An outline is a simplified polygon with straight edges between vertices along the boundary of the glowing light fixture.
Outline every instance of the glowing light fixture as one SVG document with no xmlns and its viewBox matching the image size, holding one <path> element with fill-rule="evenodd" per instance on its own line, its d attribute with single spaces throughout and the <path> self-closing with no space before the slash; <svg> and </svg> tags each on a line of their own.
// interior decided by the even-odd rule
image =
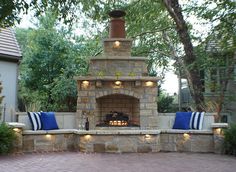
<svg viewBox="0 0 236 172">
<path fill-rule="evenodd" d="M 154 85 L 155 84 L 151 81 L 146 81 L 145 84 L 146 86 L 150 87 Z"/>
<path fill-rule="evenodd" d="M 151 135 L 147 134 L 145 135 L 145 139 L 151 139 Z"/>
<path fill-rule="evenodd" d="M 217 128 L 215 129 L 216 133 L 216 134 L 220 135 L 222 130 L 220 129 L 222 128 Z"/>
<path fill-rule="evenodd" d="M 120 86 L 122 82 L 117 80 L 116 82 L 115 80 L 115 85 L 118 86 Z"/>
<path fill-rule="evenodd" d="M 85 81 L 87 80 L 83 81 L 82 80 L 82 85 L 85 89 L 86 88 L 89 86 L 89 81 Z"/>
<path fill-rule="evenodd" d="M 121 41 L 115 41 L 113 44 L 113 48 L 119 48 L 121 43 L 119 42 Z"/>
<path fill-rule="evenodd" d="M 52 135 L 51 134 L 47 134 L 44 136 L 48 139 L 51 139 Z"/>
<path fill-rule="evenodd" d="M 18 128 L 13 128 L 13 129 L 15 132 L 19 132 L 21 130 Z"/>
<path fill-rule="evenodd" d="M 92 136 L 88 134 L 84 136 L 86 140 L 89 140 L 91 137 Z"/>
<path fill-rule="evenodd" d="M 183 136 L 184 140 L 186 141 L 190 139 L 190 135 L 186 133 L 184 133 Z"/>
</svg>

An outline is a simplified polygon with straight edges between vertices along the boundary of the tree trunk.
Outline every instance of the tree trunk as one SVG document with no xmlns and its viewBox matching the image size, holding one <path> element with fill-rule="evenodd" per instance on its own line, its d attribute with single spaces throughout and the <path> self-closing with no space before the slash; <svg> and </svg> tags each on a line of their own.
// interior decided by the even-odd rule
<svg viewBox="0 0 236 172">
<path fill-rule="evenodd" d="M 196 110 L 200 111 L 204 110 L 204 103 L 203 88 L 200 77 L 200 71 L 198 65 L 196 61 L 197 58 L 193 50 L 193 46 L 188 32 L 188 28 L 183 16 L 178 0 L 163 0 L 165 6 L 170 15 L 173 19 L 176 25 L 176 29 L 180 39 L 184 47 L 185 55 L 183 58 L 184 67 L 186 68 L 186 75 L 190 91 L 190 93 L 193 99 L 196 106 Z"/>
</svg>

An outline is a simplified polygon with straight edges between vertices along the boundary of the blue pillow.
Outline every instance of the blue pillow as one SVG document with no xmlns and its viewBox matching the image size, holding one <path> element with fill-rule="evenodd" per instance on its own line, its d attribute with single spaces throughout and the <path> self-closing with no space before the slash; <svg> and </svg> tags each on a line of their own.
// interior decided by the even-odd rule
<svg viewBox="0 0 236 172">
<path fill-rule="evenodd" d="M 41 117 L 40 115 L 42 124 L 42 130 L 49 130 L 58 129 L 58 127 L 54 113 L 55 112 L 41 112 Z"/>
<path fill-rule="evenodd" d="M 181 129 L 186 130 L 190 129 L 190 121 L 192 112 L 176 112 L 175 123 L 174 121 L 173 129 Z"/>
</svg>

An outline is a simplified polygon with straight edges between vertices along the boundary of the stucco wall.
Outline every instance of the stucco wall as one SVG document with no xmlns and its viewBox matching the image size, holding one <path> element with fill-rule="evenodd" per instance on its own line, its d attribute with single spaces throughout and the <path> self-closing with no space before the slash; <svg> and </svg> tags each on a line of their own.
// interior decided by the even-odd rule
<svg viewBox="0 0 236 172">
<path fill-rule="evenodd" d="M 14 117 L 12 114 L 12 112 L 16 110 L 17 106 L 17 76 L 18 64 L 13 62 L 1 61 L 0 59 L 0 79 L 2 82 L 3 87 L 2 94 L 2 95 L 6 97 L 3 100 L 3 101 L 2 105 L 6 104 L 5 120 L 8 121 L 14 121 Z"/>
</svg>

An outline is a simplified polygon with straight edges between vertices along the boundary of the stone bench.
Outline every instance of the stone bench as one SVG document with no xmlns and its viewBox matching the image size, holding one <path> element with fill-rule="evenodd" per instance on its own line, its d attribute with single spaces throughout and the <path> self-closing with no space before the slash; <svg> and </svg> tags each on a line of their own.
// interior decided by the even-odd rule
<svg viewBox="0 0 236 172">
<path fill-rule="evenodd" d="M 73 129 L 77 128 L 76 125 L 75 112 L 55 112 L 55 115 L 56 119 L 59 129 Z M 31 124 L 29 118 L 27 114 L 27 112 L 16 112 L 16 121 L 20 123 L 24 123 L 25 125 L 24 129 L 26 130 L 30 130 L 32 129 Z"/>
<path fill-rule="evenodd" d="M 22 141 L 22 151 L 25 152 L 58 151 L 65 151 L 69 150 L 87 152 L 110 152 L 114 153 L 129 152 L 148 152 L 171 151 L 203 152 L 214 152 L 221 153 L 220 145 L 222 145 L 222 135 L 216 132 L 216 128 L 223 128 L 227 127 L 227 124 L 214 124 L 214 114 L 206 114 L 204 117 L 203 130 L 182 130 L 172 129 L 175 117 L 175 113 L 166 113 L 168 114 L 159 113 L 158 119 L 159 125 L 159 129 L 155 130 L 145 130 L 135 129 L 131 130 L 127 129 L 99 130 L 78 130 L 75 123 L 75 113 L 70 113 L 56 112 L 55 115 L 60 129 L 56 130 L 50 130 L 46 131 L 44 130 L 32 131 L 29 119 L 26 113 L 17 113 L 17 118 L 18 122 L 24 123 L 25 126 L 21 133 Z"/>
<path fill-rule="evenodd" d="M 177 114 L 173 113 L 158 113 L 158 125 L 160 129 L 172 129 L 175 119 L 175 115 Z M 211 125 L 213 122 L 214 124 L 214 116 L 217 114 L 213 113 L 205 113 L 203 121 L 203 125 L 202 130 L 212 130 Z M 200 131 L 199 129 L 198 131 Z"/>
</svg>

